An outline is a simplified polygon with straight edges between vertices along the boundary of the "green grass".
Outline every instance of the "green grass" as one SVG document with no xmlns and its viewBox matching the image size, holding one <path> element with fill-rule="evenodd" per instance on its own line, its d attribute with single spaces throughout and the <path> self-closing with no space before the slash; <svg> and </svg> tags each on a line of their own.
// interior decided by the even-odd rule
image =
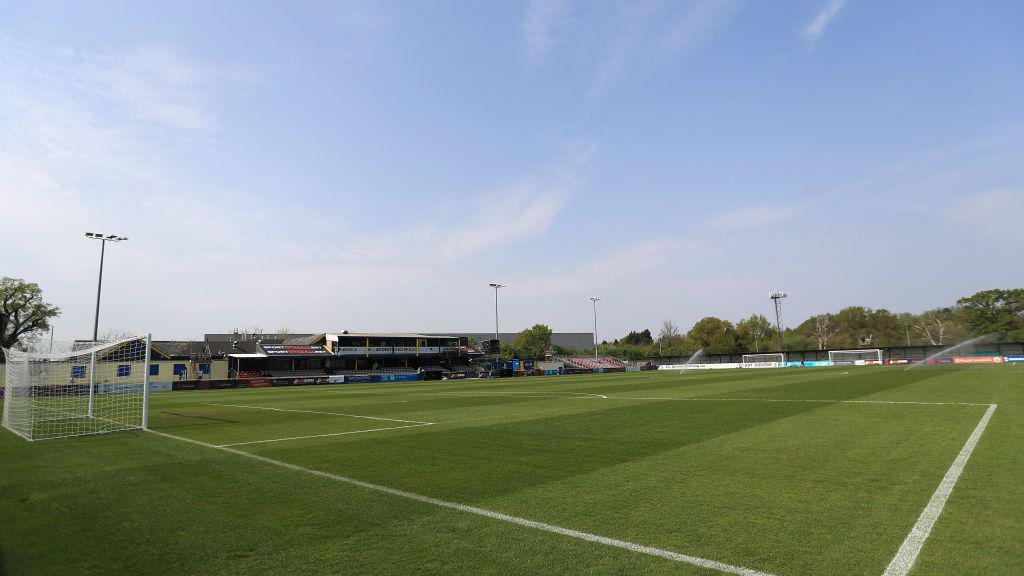
<svg viewBox="0 0 1024 576">
<path fill-rule="evenodd" d="M 1024 366 L 754 370 L 679 374 L 672 372 L 469 381 L 184 392 L 153 395 L 150 427 L 161 432 L 214 445 L 245 443 L 232 448 L 306 468 L 537 521 L 780 575 L 881 575 L 990 403 L 999 405 L 911 573 L 1022 575 L 1024 566 Z M 137 432 L 30 443 L 0 430 L 0 574 L 715 574 L 707 569 L 452 510 L 159 435 Z M 829 402 L 769 402 L 764 400 L 870 400 L 971 403 L 947 405 Z M 273 442 L 267 439 L 335 435 Z"/>
</svg>

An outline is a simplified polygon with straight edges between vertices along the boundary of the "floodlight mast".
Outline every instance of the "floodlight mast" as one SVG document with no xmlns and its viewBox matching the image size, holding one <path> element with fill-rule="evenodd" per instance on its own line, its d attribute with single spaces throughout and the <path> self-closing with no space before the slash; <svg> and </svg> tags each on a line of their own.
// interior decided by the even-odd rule
<svg viewBox="0 0 1024 576">
<path fill-rule="evenodd" d="M 95 344 L 98 340 L 98 323 L 100 304 L 105 247 L 106 242 L 118 242 L 127 240 L 129 238 L 111 234 L 107 235 L 98 233 L 88 232 L 84 234 L 88 239 L 101 240 L 101 255 L 99 271 L 93 338 Z M 95 349 L 90 356 L 88 399 L 88 416 L 92 417 L 94 413 L 95 387 L 96 355 Z"/>
<path fill-rule="evenodd" d="M 593 304 L 594 324 L 593 343 L 594 341 L 594 352 L 595 362 L 598 358 L 598 339 L 597 332 L 598 334 L 597 313 L 597 302 L 602 298 L 598 297 L 589 297 Z"/>
<path fill-rule="evenodd" d="M 498 305 L 498 292 L 500 288 L 507 287 L 497 282 L 493 282 L 488 285 L 495 289 L 495 342 L 497 347 L 494 351 L 494 369 L 497 370 L 497 364 L 500 351 L 499 326 Z"/>
<path fill-rule="evenodd" d="M 780 313 L 781 305 L 781 300 L 787 297 L 787 293 L 780 291 L 771 291 L 769 298 L 773 301 L 774 305 L 776 321 L 776 327 L 778 335 L 779 349 L 780 351 L 784 351 L 784 342 L 781 327 L 781 311 Z"/>
<path fill-rule="evenodd" d="M 98 283 L 96 305 L 94 323 L 93 342 L 98 341 L 98 322 L 100 306 L 100 301 L 102 285 L 103 268 L 105 252 L 105 246 L 106 242 L 119 242 L 128 240 L 128 238 L 112 234 L 108 235 L 97 233 L 88 232 L 84 234 L 88 239 L 101 240 L 101 257 L 100 261 Z"/>
</svg>

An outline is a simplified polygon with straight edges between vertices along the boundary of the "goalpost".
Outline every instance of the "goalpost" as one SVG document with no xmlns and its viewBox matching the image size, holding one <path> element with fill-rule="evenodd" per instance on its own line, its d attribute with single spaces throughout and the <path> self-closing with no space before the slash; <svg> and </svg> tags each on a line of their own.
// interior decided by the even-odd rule
<svg viewBox="0 0 1024 576">
<path fill-rule="evenodd" d="M 832 365 L 861 365 L 882 364 L 882 351 L 879 349 L 861 349 L 857 350 L 829 350 L 829 360 Z"/>
<path fill-rule="evenodd" d="M 744 354 L 742 357 L 742 363 L 746 364 L 765 363 L 770 363 L 785 364 L 785 353 L 762 353 L 760 354 Z"/>
<path fill-rule="evenodd" d="M 148 422 L 149 374 L 151 337 L 147 335 L 108 342 L 87 342 L 40 344 L 33 350 L 4 349 L 6 368 L 2 425 L 27 440 L 42 440 L 134 429 L 146 429 Z"/>
</svg>

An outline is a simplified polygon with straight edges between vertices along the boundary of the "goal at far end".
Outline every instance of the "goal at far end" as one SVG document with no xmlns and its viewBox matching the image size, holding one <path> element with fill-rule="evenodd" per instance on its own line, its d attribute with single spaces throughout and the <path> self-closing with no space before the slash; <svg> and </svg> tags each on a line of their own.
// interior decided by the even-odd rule
<svg viewBox="0 0 1024 576">
<path fill-rule="evenodd" d="M 745 354 L 741 357 L 744 364 L 764 363 L 785 363 L 785 353 L 765 353 L 763 354 Z"/>
<path fill-rule="evenodd" d="M 882 351 L 879 349 L 860 349 L 856 350 L 829 350 L 829 360 L 832 365 L 865 365 L 882 364 Z"/>
<path fill-rule="evenodd" d="M 147 428 L 149 385 L 150 336 L 137 336 L 115 341 L 41 344 L 36 350 L 4 349 L 6 364 L 2 425 L 27 440 L 40 440 Z"/>
</svg>

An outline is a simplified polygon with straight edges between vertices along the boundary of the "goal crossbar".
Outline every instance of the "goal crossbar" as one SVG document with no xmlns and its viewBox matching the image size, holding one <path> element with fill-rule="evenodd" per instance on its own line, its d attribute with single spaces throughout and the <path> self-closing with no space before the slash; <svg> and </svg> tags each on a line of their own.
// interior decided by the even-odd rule
<svg viewBox="0 0 1024 576">
<path fill-rule="evenodd" d="M 859 365 L 882 364 L 882 349 L 835 350 L 828 351 L 829 360 L 832 365 Z"/>
<path fill-rule="evenodd" d="M 747 364 L 772 363 L 777 364 L 783 364 L 786 362 L 785 353 L 762 353 L 746 354 L 742 355 L 742 363 Z"/>
</svg>

